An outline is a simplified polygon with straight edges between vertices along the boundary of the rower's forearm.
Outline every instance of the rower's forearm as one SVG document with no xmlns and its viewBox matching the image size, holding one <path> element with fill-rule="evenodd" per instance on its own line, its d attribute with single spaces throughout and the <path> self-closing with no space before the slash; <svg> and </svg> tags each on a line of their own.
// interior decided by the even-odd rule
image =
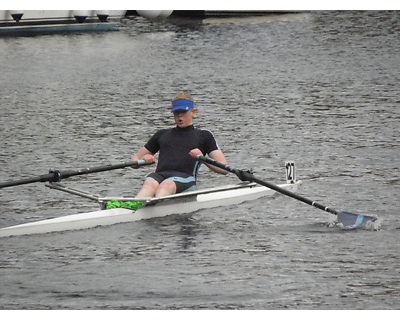
<svg viewBox="0 0 400 320">
<path fill-rule="evenodd" d="M 208 164 L 206 164 L 207 167 L 214 172 L 220 174 L 225 175 L 229 173 L 229 172 L 218 167 Z"/>
</svg>

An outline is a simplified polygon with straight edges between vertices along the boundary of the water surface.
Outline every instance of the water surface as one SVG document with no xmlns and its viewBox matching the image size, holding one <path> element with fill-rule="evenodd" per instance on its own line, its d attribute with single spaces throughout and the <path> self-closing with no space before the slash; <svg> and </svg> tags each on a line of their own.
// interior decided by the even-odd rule
<svg viewBox="0 0 400 320">
<path fill-rule="evenodd" d="M 399 12 L 369 12 L 317 12 L 239 19 L 210 19 L 194 22 L 150 22 L 139 17 L 123 22 L 119 32 L 11 38 L 0 38 L 1 95 L 0 181 L 14 180 L 47 173 L 50 168 L 71 169 L 126 161 L 157 129 L 174 125 L 169 109 L 170 100 L 180 91 L 188 91 L 194 96 L 199 111 L 196 125 L 213 131 L 232 166 L 253 169 L 257 177 L 277 184 L 284 180 L 285 160 L 295 161 L 299 180 L 303 180 L 300 194 L 334 208 L 379 216 L 381 223 L 379 231 L 364 230 L 346 231 L 330 226 L 334 216 L 282 195 L 234 206 L 196 212 L 192 214 L 72 232 L 5 238 L 1 239 L 0 308 L 6 309 L 399 309 L 400 293 L 399 220 L 399 88 L 400 62 L 398 58 Z M 97 209 L 96 203 L 46 188 L 40 183 L 0 190 L 0 227 Z M 140 170 L 117 170 L 64 180 L 67 185 L 101 195 L 134 195 L 138 190 L 145 175 L 154 169 L 147 167 Z M 221 177 L 202 168 L 199 186 L 221 185 L 236 182 L 236 176 Z"/>
</svg>

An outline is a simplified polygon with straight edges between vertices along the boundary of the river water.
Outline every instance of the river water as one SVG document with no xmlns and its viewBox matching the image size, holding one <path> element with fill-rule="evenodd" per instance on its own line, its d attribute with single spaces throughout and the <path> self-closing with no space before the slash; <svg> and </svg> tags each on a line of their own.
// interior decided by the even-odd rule
<svg viewBox="0 0 400 320">
<path fill-rule="evenodd" d="M 399 166 L 400 107 L 399 103 L 400 63 L 398 45 L 400 37 L 400 12 L 319 12 L 312 12 L 237 19 L 209 19 L 198 21 L 151 22 L 139 17 L 123 21 L 119 31 L 106 33 L 0 38 L 1 100 L 0 181 L 16 180 L 47 173 L 49 169 L 74 169 L 126 161 L 159 128 L 174 125 L 169 110 L 170 100 L 180 91 L 190 91 L 199 109 L 196 125 L 212 130 L 232 167 L 252 168 L 257 177 L 276 183 L 284 181 L 284 162 L 290 160 L 296 162 L 298 178 L 304 182 L 297 193 L 336 209 L 379 216 L 379 226 L 374 230 L 347 231 L 332 226 L 335 216 L 282 195 L 234 206 L 201 211 L 190 214 L 71 232 L 2 238 L 0 253 L 0 309 L 325 309 L 399 309 L 400 303 L 399 197 L 400 193 Z M 97 209 L 97 203 L 57 191 L 37 183 L 0 190 L 0 227 Z M 132 195 L 137 192 L 145 175 L 154 169 L 148 167 L 138 170 L 118 170 L 71 178 L 64 183 L 97 195 Z M 228 184 L 238 181 L 234 175 L 220 176 L 201 168 L 199 186 L 212 186 Z"/>
</svg>

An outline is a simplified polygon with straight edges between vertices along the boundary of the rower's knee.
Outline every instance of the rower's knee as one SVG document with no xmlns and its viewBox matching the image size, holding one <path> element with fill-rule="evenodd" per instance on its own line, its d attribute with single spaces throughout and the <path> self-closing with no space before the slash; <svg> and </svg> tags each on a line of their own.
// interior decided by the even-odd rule
<svg viewBox="0 0 400 320">
<path fill-rule="evenodd" d="M 146 180 L 143 185 L 136 197 L 139 198 L 141 198 L 154 197 L 156 193 L 158 186 L 159 188 L 159 183 L 155 180 Z"/>
<path fill-rule="evenodd" d="M 176 185 L 174 181 L 167 179 L 168 180 L 164 180 L 158 187 L 156 192 L 156 196 L 159 197 L 171 195 L 176 193 Z"/>
</svg>

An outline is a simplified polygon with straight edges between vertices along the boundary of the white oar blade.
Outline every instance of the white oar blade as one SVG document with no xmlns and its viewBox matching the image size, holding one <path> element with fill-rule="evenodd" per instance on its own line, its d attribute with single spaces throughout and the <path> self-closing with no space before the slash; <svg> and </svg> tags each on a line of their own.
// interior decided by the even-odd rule
<svg viewBox="0 0 400 320">
<path fill-rule="evenodd" d="M 368 229 L 373 228 L 373 224 L 377 219 L 376 217 L 368 216 L 364 216 L 364 215 L 347 212 L 340 212 L 337 217 L 337 225 L 346 228 L 350 229 L 359 228 L 366 228 Z"/>
</svg>

